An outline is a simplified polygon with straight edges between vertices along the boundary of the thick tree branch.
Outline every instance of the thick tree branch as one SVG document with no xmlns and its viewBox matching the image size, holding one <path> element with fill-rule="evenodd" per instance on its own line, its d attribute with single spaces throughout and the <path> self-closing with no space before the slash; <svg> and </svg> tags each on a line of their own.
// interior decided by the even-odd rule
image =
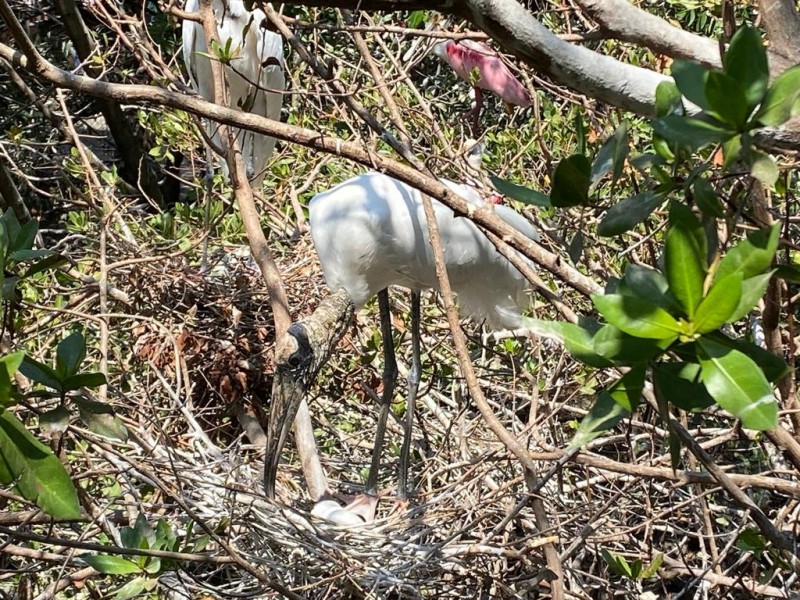
<svg viewBox="0 0 800 600">
<path fill-rule="evenodd" d="M 759 0 L 759 6 L 763 24 L 770 42 L 770 58 L 772 74 L 776 75 L 787 68 L 800 62 L 800 15 L 795 4 L 794 0 Z"/>
<path fill-rule="evenodd" d="M 600 25 L 602 29 L 616 39 L 647 47 L 655 52 L 664 54 L 670 57 L 696 61 L 708 67 L 715 68 L 721 67 L 719 48 L 716 41 L 683 30 L 658 17 L 643 10 L 625 0 L 576 0 L 577 4 Z"/>
<path fill-rule="evenodd" d="M 128 102 L 146 102 L 187 111 L 225 124 L 247 129 L 344 157 L 370 168 L 385 172 L 440 200 L 461 216 L 468 216 L 480 226 L 493 233 L 577 291 L 585 295 L 602 292 L 601 286 L 564 262 L 559 255 L 550 253 L 495 215 L 491 205 L 477 209 L 436 179 L 420 174 L 418 170 L 383 155 L 370 152 L 358 144 L 322 135 L 318 132 L 271 120 L 264 117 L 227 108 L 206 101 L 197 96 L 190 96 L 146 85 L 114 84 L 66 72 L 45 61 L 41 62 L 36 70 L 32 70 L 26 57 L 4 44 L 0 44 L 0 56 L 19 68 L 27 70 L 36 76 L 53 84 L 96 97 L 111 98 Z"/>
</svg>

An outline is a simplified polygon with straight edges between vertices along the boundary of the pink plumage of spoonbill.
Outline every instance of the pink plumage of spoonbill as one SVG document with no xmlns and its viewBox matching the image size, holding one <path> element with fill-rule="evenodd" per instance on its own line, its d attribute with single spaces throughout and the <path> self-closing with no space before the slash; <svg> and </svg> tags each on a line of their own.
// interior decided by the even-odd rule
<svg viewBox="0 0 800 600">
<path fill-rule="evenodd" d="M 530 95 L 519 79 L 515 77 L 500 57 L 486 44 L 470 40 L 455 41 L 449 40 L 435 44 L 432 52 L 449 64 L 459 77 L 473 85 L 476 93 L 475 106 L 465 115 L 473 118 L 473 131 L 477 130 L 482 103 L 481 89 L 493 92 L 505 102 L 507 107 L 514 106 L 527 107 L 533 104 Z M 478 78 L 474 80 L 473 71 Z"/>
</svg>

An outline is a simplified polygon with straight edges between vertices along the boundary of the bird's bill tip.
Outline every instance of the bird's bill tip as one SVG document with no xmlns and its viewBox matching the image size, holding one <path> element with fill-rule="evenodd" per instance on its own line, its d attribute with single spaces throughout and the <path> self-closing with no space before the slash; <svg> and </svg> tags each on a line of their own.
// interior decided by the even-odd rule
<svg viewBox="0 0 800 600">
<path fill-rule="evenodd" d="M 264 490 L 267 498 L 275 498 L 275 486 L 281 454 L 302 398 L 302 392 L 299 386 L 290 373 L 279 369 L 275 374 L 272 391 L 272 403 L 266 441 L 264 475 Z"/>
</svg>

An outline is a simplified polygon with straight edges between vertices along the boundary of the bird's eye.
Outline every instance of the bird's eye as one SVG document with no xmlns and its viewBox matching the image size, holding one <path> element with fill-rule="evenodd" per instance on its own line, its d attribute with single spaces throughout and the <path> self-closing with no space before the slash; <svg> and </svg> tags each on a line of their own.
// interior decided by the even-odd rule
<svg viewBox="0 0 800 600">
<path fill-rule="evenodd" d="M 287 361 L 287 365 L 288 365 L 290 369 L 294 370 L 299 368 L 302 364 L 302 360 L 298 353 L 295 353 L 290 356 Z"/>
</svg>

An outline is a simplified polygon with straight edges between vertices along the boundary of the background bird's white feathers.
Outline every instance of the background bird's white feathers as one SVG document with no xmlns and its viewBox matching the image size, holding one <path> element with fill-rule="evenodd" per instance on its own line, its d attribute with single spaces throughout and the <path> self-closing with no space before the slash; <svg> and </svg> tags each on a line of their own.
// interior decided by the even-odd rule
<svg viewBox="0 0 800 600">
<path fill-rule="evenodd" d="M 382 174 L 373 172 L 357 176 L 313 198 L 310 204 L 310 229 L 330 289 L 345 288 L 358 308 L 388 285 L 398 285 L 418 290 L 438 287 L 421 196 L 418 190 Z M 433 201 L 451 284 L 463 310 L 477 320 L 485 319 L 492 328 L 517 328 L 524 322 L 520 312 L 527 304 L 526 290 L 527 280 L 495 248 L 482 232 L 468 219 L 454 216 L 453 211 L 438 201 Z M 495 210 L 502 219 L 534 240 L 538 240 L 538 233 L 526 219 L 509 207 L 497 206 Z M 454 191 L 473 204 L 484 204 L 475 190 L 467 186 L 443 181 Z"/>
<path fill-rule="evenodd" d="M 267 19 L 265 13 L 258 9 L 247 11 L 241 0 L 213 0 L 213 7 L 216 18 L 221 43 L 224 48 L 229 38 L 231 51 L 235 56 L 225 71 L 229 88 L 230 106 L 279 121 L 283 96 L 280 92 L 285 89 L 283 42 L 280 36 L 261 27 L 261 22 Z M 192 84 L 202 97 L 213 102 L 213 81 L 210 61 L 203 53 L 210 54 L 202 27 L 199 23 L 185 20 L 183 24 L 183 56 Z M 256 186 L 261 183 L 268 160 L 274 150 L 276 142 L 274 138 L 253 132 L 237 130 L 237 136 L 249 177 L 254 178 Z M 214 143 L 222 147 L 218 133 L 218 124 L 208 121 L 207 130 Z M 198 12 L 200 0 L 187 0 L 186 7 L 187 12 Z M 227 166 L 221 161 L 223 170 L 227 175 Z"/>
</svg>

